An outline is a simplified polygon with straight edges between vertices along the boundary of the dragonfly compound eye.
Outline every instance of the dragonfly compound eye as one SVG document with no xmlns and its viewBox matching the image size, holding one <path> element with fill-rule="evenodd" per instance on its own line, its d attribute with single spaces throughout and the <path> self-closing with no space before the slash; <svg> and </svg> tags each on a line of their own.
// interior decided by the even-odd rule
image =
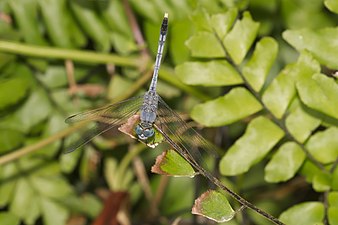
<svg viewBox="0 0 338 225">
<path fill-rule="evenodd" d="M 154 130 L 155 129 L 152 128 L 144 130 L 144 136 L 147 138 L 152 137 L 154 134 Z"/>
<path fill-rule="evenodd" d="M 135 131 L 138 137 L 142 140 L 146 140 L 154 135 L 154 133 L 155 133 L 153 128 L 143 128 L 142 126 L 138 125 L 135 127 Z"/>
</svg>

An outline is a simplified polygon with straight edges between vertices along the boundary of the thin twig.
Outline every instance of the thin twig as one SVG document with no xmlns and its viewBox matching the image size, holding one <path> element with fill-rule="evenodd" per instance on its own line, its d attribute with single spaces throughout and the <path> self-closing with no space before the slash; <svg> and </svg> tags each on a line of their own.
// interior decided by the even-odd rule
<svg viewBox="0 0 338 225">
<path fill-rule="evenodd" d="M 51 47 L 47 47 L 30 45 L 0 40 L 0 52 L 11 53 L 21 55 L 36 57 L 48 59 L 54 59 L 71 60 L 80 62 L 84 62 L 92 64 L 98 63 L 107 64 L 113 64 L 121 66 L 128 66 L 140 68 L 143 66 L 143 60 L 139 58 L 129 56 L 125 57 L 108 53 L 110 54 L 99 53 L 92 51 L 77 50 L 73 50 Z"/>
<path fill-rule="evenodd" d="M 72 126 L 67 128 L 47 138 L 32 145 L 27 146 L 10 153 L 6 155 L 0 157 L 0 165 L 2 165 L 17 159 L 35 151 L 36 151 L 47 145 L 52 143 L 68 135 L 81 128 L 87 124 L 87 122 L 81 122 Z"/>
<path fill-rule="evenodd" d="M 69 92 L 72 96 L 77 90 L 77 86 L 76 81 L 74 75 L 74 65 L 72 61 L 73 60 L 65 60 L 65 66 L 67 78 L 69 86 Z"/>
</svg>

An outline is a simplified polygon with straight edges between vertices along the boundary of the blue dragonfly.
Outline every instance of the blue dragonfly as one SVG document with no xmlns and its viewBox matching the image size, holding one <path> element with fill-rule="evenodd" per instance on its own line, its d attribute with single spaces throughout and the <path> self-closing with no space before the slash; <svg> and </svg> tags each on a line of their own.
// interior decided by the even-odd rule
<svg viewBox="0 0 338 225">
<path fill-rule="evenodd" d="M 173 110 L 166 104 L 156 91 L 157 81 L 165 42 L 168 28 L 168 14 L 165 12 L 161 27 L 157 54 L 152 79 L 149 89 L 145 94 L 97 109 L 73 115 L 67 118 L 66 122 L 71 124 L 83 121 L 87 122 L 91 122 L 95 125 L 85 133 L 80 140 L 76 142 L 67 149 L 65 153 L 69 153 L 88 143 L 95 137 L 106 132 L 117 128 L 121 131 L 126 133 L 151 146 L 151 144 L 154 140 L 156 132 L 160 133 L 166 142 L 190 164 L 194 168 L 196 172 L 204 176 L 221 189 L 225 191 L 243 206 L 254 210 L 276 224 L 283 225 L 280 221 L 264 211 L 260 209 L 237 194 L 223 184 L 222 182 L 201 166 L 202 162 L 200 155 L 200 150 L 203 150 L 209 154 L 217 155 L 215 147 L 211 144 L 190 126 Z M 133 129 L 126 132 L 119 128 L 129 124 L 132 119 L 136 125 Z"/>
<path fill-rule="evenodd" d="M 66 123 L 72 124 L 82 121 L 93 122 L 94 126 L 89 129 L 82 137 L 81 139 L 70 146 L 65 153 L 69 153 L 90 142 L 95 137 L 122 125 L 126 123 L 133 115 L 138 115 L 139 121 L 134 130 L 136 138 L 147 144 L 154 140 L 155 130 L 160 133 L 167 142 L 180 154 L 189 162 L 197 165 L 196 157 L 200 158 L 199 148 L 206 150 L 208 152 L 215 154 L 214 147 L 192 128 L 173 110 L 166 104 L 156 91 L 157 81 L 164 47 L 168 29 L 168 14 L 165 13 L 161 26 L 157 52 L 153 75 L 149 89 L 145 94 L 138 96 L 113 104 L 100 108 L 70 116 L 66 119 Z"/>
</svg>

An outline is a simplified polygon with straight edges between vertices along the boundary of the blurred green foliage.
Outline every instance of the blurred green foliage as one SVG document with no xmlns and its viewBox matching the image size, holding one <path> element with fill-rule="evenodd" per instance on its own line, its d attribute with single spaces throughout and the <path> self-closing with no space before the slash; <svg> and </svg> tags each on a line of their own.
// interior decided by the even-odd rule
<svg viewBox="0 0 338 225">
<path fill-rule="evenodd" d="M 222 181 L 253 203 L 281 219 L 285 224 L 337 224 L 338 158 L 338 84 L 335 72 L 338 68 L 337 21 L 338 6 L 335 0 L 270 0 L 172 0 L 166 1 L 148 0 L 0 0 L 0 161 L 10 154 L 29 149 L 33 151 L 0 165 L 0 224 L 14 225 L 23 224 L 88 224 L 102 217 L 108 193 L 127 192 L 130 197 L 130 208 L 120 208 L 132 221 L 168 224 L 179 215 L 189 220 L 195 187 L 193 180 L 186 178 L 164 178 L 148 173 L 161 148 L 151 151 L 142 145 L 133 143 L 126 136 L 116 133 L 106 134 L 71 154 L 63 155 L 62 150 L 82 135 L 78 128 L 68 128 L 63 119 L 71 114 L 135 95 L 146 87 L 157 46 L 159 26 L 164 12 L 169 12 L 169 35 L 165 51 L 164 64 L 160 70 L 159 92 L 175 110 L 186 112 L 198 123 L 210 128 L 203 134 L 223 150 L 218 166 Z M 246 220 L 253 224 L 272 224 L 268 221 L 250 212 L 238 215 L 228 224 L 243 224 Z M 231 206 L 239 208 L 233 199 L 229 199 Z M 135 166 L 139 156 L 144 164 Z M 200 180 L 198 187 L 205 187 Z"/>
</svg>

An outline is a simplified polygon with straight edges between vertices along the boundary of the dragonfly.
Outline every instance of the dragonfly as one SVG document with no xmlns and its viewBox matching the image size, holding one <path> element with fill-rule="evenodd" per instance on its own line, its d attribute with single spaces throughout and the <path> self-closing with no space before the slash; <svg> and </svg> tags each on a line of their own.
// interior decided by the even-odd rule
<svg viewBox="0 0 338 225">
<path fill-rule="evenodd" d="M 137 139 L 145 143 L 148 143 L 154 140 L 155 131 L 159 132 L 163 137 L 167 143 L 191 164 L 195 167 L 199 166 L 196 157 L 200 159 L 200 148 L 215 155 L 216 151 L 213 145 L 205 139 L 182 119 L 176 112 L 169 107 L 156 91 L 158 76 L 166 38 L 168 30 L 168 14 L 165 13 L 160 30 L 157 54 L 152 78 L 149 89 L 145 94 L 138 96 L 113 104 L 97 109 L 73 115 L 66 119 L 66 123 L 73 124 L 81 121 L 94 122 L 94 127 L 92 127 L 83 135 L 81 139 L 70 146 L 65 153 L 69 153 L 90 142 L 95 137 L 122 125 L 126 123 L 133 115 L 138 115 L 139 122 L 135 127 L 133 131 Z"/>
<path fill-rule="evenodd" d="M 88 143 L 95 137 L 117 127 L 123 132 L 120 128 L 128 124 L 131 119 L 135 117 L 136 125 L 133 130 L 127 132 L 134 132 L 137 139 L 147 144 L 154 140 L 156 132 L 160 133 L 167 143 L 189 163 L 197 172 L 205 177 L 218 187 L 226 192 L 244 206 L 254 210 L 276 224 L 284 225 L 280 221 L 264 211 L 260 209 L 237 194 L 223 184 L 219 179 L 214 176 L 201 165 L 199 154 L 199 150 L 204 150 L 208 153 L 217 156 L 217 151 L 215 147 L 190 126 L 173 110 L 169 107 L 156 91 L 157 81 L 164 47 L 168 29 L 168 14 L 165 13 L 161 26 L 157 52 L 153 75 L 149 89 L 145 94 L 97 109 L 73 115 L 67 118 L 66 122 L 71 124 L 79 122 L 94 122 L 94 126 L 89 129 L 82 137 L 81 139 L 70 146 L 65 153 L 69 153 Z M 132 136 L 130 133 L 126 133 Z"/>
</svg>

